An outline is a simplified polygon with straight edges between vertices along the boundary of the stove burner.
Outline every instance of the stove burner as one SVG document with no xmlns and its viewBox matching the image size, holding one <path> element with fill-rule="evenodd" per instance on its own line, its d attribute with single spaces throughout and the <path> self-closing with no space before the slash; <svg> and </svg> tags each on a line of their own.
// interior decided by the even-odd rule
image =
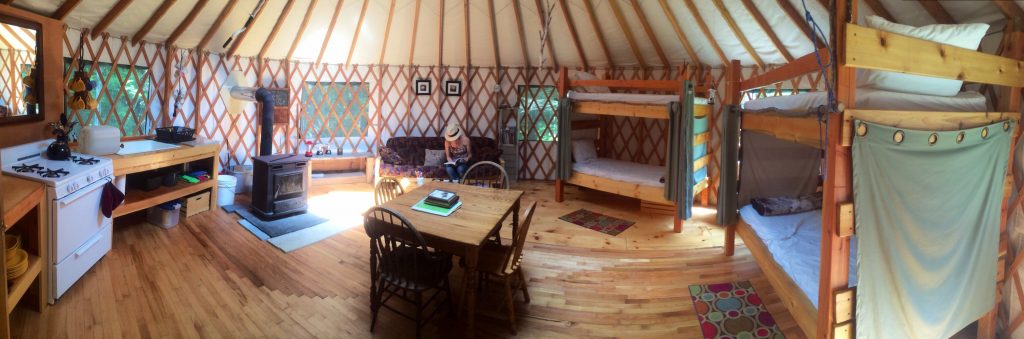
<svg viewBox="0 0 1024 339">
<path fill-rule="evenodd" d="M 41 170 L 37 173 L 41 176 L 39 177 L 48 178 L 59 178 L 65 176 L 69 174 L 69 172 L 63 169 L 55 169 L 57 170 L 49 169 L 44 169 L 46 170 Z"/>
<path fill-rule="evenodd" d="M 69 159 L 77 164 L 84 165 L 92 165 L 96 164 L 100 161 L 99 160 L 93 157 L 85 158 L 87 157 L 75 156 L 71 156 Z"/>
<path fill-rule="evenodd" d="M 41 170 L 45 169 L 37 164 L 33 164 L 31 165 L 18 165 L 12 166 L 12 168 L 15 172 L 22 173 L 32 173 Z"/>
</svg>

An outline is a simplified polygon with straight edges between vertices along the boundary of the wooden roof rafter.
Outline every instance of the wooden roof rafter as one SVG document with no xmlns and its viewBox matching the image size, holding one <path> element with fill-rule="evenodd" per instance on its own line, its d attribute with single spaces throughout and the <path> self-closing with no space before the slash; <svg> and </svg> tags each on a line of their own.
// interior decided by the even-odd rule
<svg viewBox="0 0 1024 339">
<path fill-rule="evenodd" d="M 266 54 L 276 38 L 286 19 L 289 15 L 294 5 L 294 0 L 287 0 L 287 1 L 273 28 L 265 40 L 258 55 L 258 60 L 262 60 L 266 58 Z"/>
<path fill-rule="evenodd" d="M 610 52 L 605 41 L 605 38 L 599 24 L 594 11 L 593 5 L 590 0 L 583 0 L 584 6 L 589 20 L 593 30 L 597 36 L 599 44 L 606 58 L 609 67 L 615 67 L 615 64 L 613 60 Z"/>
<path fill-rule="evenodd" d="M 134 44 L 138 44 L 145 36 L 166 13 L 177 0 L 164 0 L 158 8 L 154 12 L 146 22 L 134 35 L 131 41 Z"/>
<path fill-rule="evenodd" d="M 745 35 L 736 23 L 728 9 L 721 0 L 712 0 L 719 13 L 726 22 L 730 29 L 741 43 L 743 47 L 759 67 L 764 68 L 765 64 L 751 44 Z"/>
<path fill-rule="evenodd" d="M 640 64 L 641 68 L 647 68 L 648 66 L 637 44 L 621 10 L 618 4 L 618 1 L 609 1 L 608 3 L 611 7 L 613 13 L 620 30 L 621 30 L 627 39 L 627 41 L 638 63 Z"/>
<path fill-rule="evenodd" d="M 707 40 L 720 59 L 723 65 L 729 65 L 729 60 L 724 53 L 716 41 L 692 0 L 685 0 L 684 2 Z M 788 0 L 779 0 L 783 2 Z"/>
<path fill-rule="evenodd" d="M 78 6 L 81 2 L 81 0 L 65 0 L 51 16 L 51 18 L 58 20 L 62 20 L 74 10 L 74 8 Z"/>
<path fill-rule="evenodd" d="M 1024 10 L 1013 1 L 1005 0 L 995 0 L 991 2 L 993 2 L 1007 18 L 1020 20 L 1024 20 Z"/>
<path fill-rule="evenodd" d="M 12 43 L 8 42 L 12 49 L 18 49 L 28 51 L 32 51 L 36 50 L 36 46 L 34 44 L 30 44 L 19 35 L 14 29 L 12 25 L 6 24 L 2 24 L 5 30 L 7 30 L 12 36 L 22 47 L 21 48 L 15 47 Z"/>
<path fill-rule="evenodd" d="M 956 21 L 947 10 L 943 7 L 939 1 L 925 0 L 918 0 L 918 2 L 929 14 L 937 23 L 944 24 L 955 24 Z"/>
<path fill-rule="evenodd" d="M 351 64 L 351 60 L 356 47 L 363 23 L 365 16 L 368 4 L 370 0 L 364 0 L 360 12 L 353 37 L 351 41 L 350 48 L 346 60 L 345 64 L 347 65 Z M 338 5 L 339 9 L 335 12 L 340 14 L 340 8 L 343 2 L 342 0 Z M 321 53 L 321 57 L 318 57 L 318 65 L 320 62 L 324 51 L 322 49 Z M 332 18 L 331 30 L 335 29 L 334 28 L 335 22 Z M 326 43 L 323 47 L 326 48 Z"/>
<path fill-rule="evenodd" d="M 700 64 L 700 60 L 685 34 L 682 30 L 675 16 L 672 12 L 666 0 L 659 0 L 659 3 L 663 11 L 681 43 L 685 49 L 692 62 Z"/>
<path fill-rule="evenodd" d="M 782 54 L 786 61 L 790 62 L 794 59 L 792 55 L 778 37 L 775 33 L 771 26 L 764 17 L 760 11 L 752 1 L 753 0 L 742 0 L 743 5 L 745 6 L 747 10 L 754 18 L 760 27 L 769 38 L 778 51 Z"/>
<path fill-rule="evenodd" d="M 877 15 L 882 17 L 891 22 L 896 22 L 894 17 L 886 8 L 881 2 L 880 0 L 864 0 L 870 9 Z"/>
<path fill-rule="evenodd" d="M 490 27 L 492 47 L 493 52 L 495 64 L 497 68 L 501 68 L 502 64 L 500 54 L 500 48 L 498 44 L 497 30 L 496 25 L 496 15 L 494 3 L 494 0 L 488 0 L 488 10 L 490 21 Z"/>
<path fill-rule="evenodd" d="M 330 22 L 324 37 L 320 51 L 314 65 L 320 65 L 323 57 L 325 53 L 331 37 L 336 25 L 338 16 L 340 15 L 341 10 L 345 0 L 338 0 Z"/>
<path fill-rule="evenodd" d="M 308 6 L 305 14 L 293 41 L 286 55 L 286 60 L 292 60 L 293 55 L 298 45 L 302 39 L 306 29 L 308 25 L 315 8 L 317 4 L 317 0 L 312 0 Z"/>
<path fill-rule="evenodd" d="M 641 25 L 645 33 L 651 42 L 664 67 L 669 67 L 670 63 L 648 22 L 648 20 L 637 0 L 631 0 L 630 3 L 635 13 L 640 20 Z"/>
<path fill-rule="evenodd" d="M 463 0 L 464 27 L 465 51 L 465 62 L 467 69 L 471 68 L 472 64 L 471 57 L 471 44 L 470 27 L 469 0 Z"/>
<path fill-rule="evenodd" d="M 91 30 L 91 37 L 94 39 L 98 38 L 101 34 L 105 33 L 106 29 L 111 25 L 116 18 L 120 16 L 133 1 L 134 0 L 119 0 L 102 18 Z"/>
<path fill-rule="evenodd" d="M 414 17 L 412 27 L 412 44 L 409 51 L 408 65 L 413 65 L 414 55 L 416 47 L 417 38 L 418 30 L 418 25 L 420 13 L 421 4 L 421 0 L 415 0 Z"/>
<path fill-rule="evenodd" d="M 238 0 L 228 0 L 228 2 L 221 11 L 218 16 L 215 20 L 211 25 L 206 33 L 200 41 L 196 48 L 198 50 L 205 50 L 207 45 L 212 38 L 214 34 L 218 31 L 223 22 L 237 4 Z"/>
<path fill-rule="evenodd" d="M 172 46 L 183 33 L 191 24 L 195 19 L 208 2 L 208 0 L 198 0 L 197 4 L 194 4 L 191 10 L 186 16 L 183 21 L 181 21 L 171 34 L 165 41 L 164 44 L 168 46 Z"/>
<path fill-rule="evenodd" d="M 519 36 L 520 48 L 524 62 L 525 67 L 533 67 L 529 57 L 526 43 L 525 32 L 522 19 L 521 7 L 520 0 L 511 0 L 513 1 L 512 5 L 514 10 L 514 13 L 516 20 L 518 36 Z"/>
<path fill-rule="evenodd" d="M 566 3 L 566 0 L 558 0 L 558 4 L 565 20 L 575 48 L 580 59 L 584 69 L 589 69 L 589 64 L 584 53 L 575 25 L 573 18 Z"/>
<path fill-rule="evenodd" d="M 792 21 L 804 34 L 810 42 L 815 42 L 814 33 L 806 22 L 801 12 L 797 11 L 795 7 L 787 0 L 777 0 L 778 5 L 787 15 Z M 823 46 L 822 42 L 818 42 L 815 47 L 819 48 Z"/>
<path fill-rule="evenodd" d="M 250 28 L 244 30 L 234 39 L 232 41 L 225 55 L 229 57 L 235 56 L 237 50 L 242 44 L 244 40 L 252 29 Z M 266 8 L 266 4 L 259 7 L 252 19 L 253 21 L 252 25 L 255 25 L 255 22 L 259 20 Z"/>
<path fill-rule="evenodd" d="M 444 33 L 443 35 L 444 29 L 445 13 L 446 11 L 445 0 L 440 0 L 439 4 L 440 8 L 439 14 L 438 45 L 438 65 L 440 66 L 444 65 L 443 61 Z"/>
<path fill-rule="evenodd" d="M 386 21 L 384 38 L 383 39 L 381 50 L 378 61 L 378 64 L 383 64 L 383 60 L 387 49 L 390 36 L 391 29 L 395 6 L 395 0 L 391 0 L 390 2 L 387 20 Z"/>
<path fill-rule="evenodd" d="M 554 68 L 558 68 L 560 64 L 558 60 L 553 47 L 554 43 L 552 36 L 549 31 L 545 44 L 547 48 Z M 543 26 L 544 20 L 544 7 L 541 3 L 541 0 L 535 0 L 535 4 L 538 15 L 539 21 Z M 538 65 L 538 67 L 542 67 L 545 65 Z"/>
</svg>

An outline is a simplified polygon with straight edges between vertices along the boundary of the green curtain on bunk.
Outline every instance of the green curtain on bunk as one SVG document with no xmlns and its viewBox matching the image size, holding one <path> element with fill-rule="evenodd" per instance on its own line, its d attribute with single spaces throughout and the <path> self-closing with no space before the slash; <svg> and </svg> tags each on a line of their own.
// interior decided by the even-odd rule
<svg viewBox="0 0 1024 339">
<path fill-rule="evenodd" d="M 694 132 L 693 128 L 694 116 L 694 90 L 691 81 L 685 81 L 682 102 L 673 102 L 668 104 L 669 116 L 669 135 L 666 161 L 667 173 L 665 179 L 665 199 L 674 202 L 676 206 L 676 218 L 689 219 L 692 213 L 693 193 L 693 188 L 695 184 L 693 173 L 693 146 Z"/>
<path fill-rule="evenodd" d="M 718 189 L 717 219 L 718 225 L 732 225 L 736 223 L 738 215 L 738 186 L 739 137 L 740 121 L 738 107 L 733 104 L 723 109 L 724 127 L 719 165 L 720 171 Z"/>
<path fill-rule="evenodd" d="M 855 135 L 852 152 L 855 218 L 858 247 L 857 252 L 856 333 L 858 338 L 947 338 L 992 309 L 994 305 L 1001 205 L 1013 123 L 1008 121 L 960 131 L 933 132 L 902 129 L 855 120 Z"/>
<path fill-rule="evenodd" d="M 557 124 L 558 128 L 557 135 L 558 140 L 557 145 L 558 152 L 557 158 L 556 175 L 557 179 L 566 180 L 572 175 L 572 138 L 571 125 L 572 105 L 569 97 L 563 97 L 559 104 L 557 118 Z"/>
</svg>

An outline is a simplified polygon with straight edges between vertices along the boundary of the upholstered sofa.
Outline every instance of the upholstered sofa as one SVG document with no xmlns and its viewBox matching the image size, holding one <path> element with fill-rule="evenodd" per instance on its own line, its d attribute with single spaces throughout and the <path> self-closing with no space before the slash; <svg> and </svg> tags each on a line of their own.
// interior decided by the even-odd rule
<svg viewBox="0 0 1024 339">
<path fill-rule="evenodd" d="M 422 171 L 424 178 L 447 178 L 447 173 L 443 165 L 437 166 L 424 166 L 426 150 L 444 150 L 444 139 L 440 137 L 391 137 L 378 151 L 378 176 L 416 177 L 416 171 Z M 472 162 L 489 161 L 501 164 L 500 159 L 502 152 L 497 143 L 494 139 L 483 137 L 471 137 Z"/>
</svg>

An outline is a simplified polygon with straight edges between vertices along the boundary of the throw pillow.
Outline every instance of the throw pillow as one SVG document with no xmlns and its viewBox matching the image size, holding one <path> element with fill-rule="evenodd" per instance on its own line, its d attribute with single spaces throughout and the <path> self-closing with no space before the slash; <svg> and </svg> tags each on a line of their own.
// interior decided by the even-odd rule
<svg viewBox="0 0 1024 339">
<path fill-rule="evenodd" d="M 445 150 L 426 150 L 425 155 L 424 166 L 442 166 L 446 160 Z"/>
<path fill-rule="evenodd" d="M 795 198 L 784 197 L 764 198 L 757 198 L 751 199 L 751 205 L 761 216 L 774 216 L 794 214 L 806 212 L 821 208 L 822 204 L 822 192 L 816 192 L 811 194 L 806 195 Z"/>
<path fill-rule="evenodd" d="M 938 24 L 916 27 L 890 22 L 883 18 L 876 16 L 869 16 L 865 18 L 866 26 L 884 31 L 973 50 L 977 49 L 982 39 L 988 31 L 989 25 L 984 23 L 970 24 Z M 963 83 L 961 80 L 945 79 L 894 72 L 867 70 L 858 70 L 857 81 L 858 86 L 898 92 L 940 96 L 953 96 L 959 93 Z"/>
<path fill-rule="evenodd" d="M 597 158 L 596 149 L 593 140 L 587 139 L 582 140 L 573 140 L 572 149 L 573 158 L 574 158 L 576 162 L 585 163 Z"/>
<path fill-rule="evenodd" d="M 394 150 L 387 147 L 383 147 L 379 149 L 378 153 L 381 159 L 384 163 L 396 165 L 401 165 L 403 161 L 402 157 Z"/>
</svg>

